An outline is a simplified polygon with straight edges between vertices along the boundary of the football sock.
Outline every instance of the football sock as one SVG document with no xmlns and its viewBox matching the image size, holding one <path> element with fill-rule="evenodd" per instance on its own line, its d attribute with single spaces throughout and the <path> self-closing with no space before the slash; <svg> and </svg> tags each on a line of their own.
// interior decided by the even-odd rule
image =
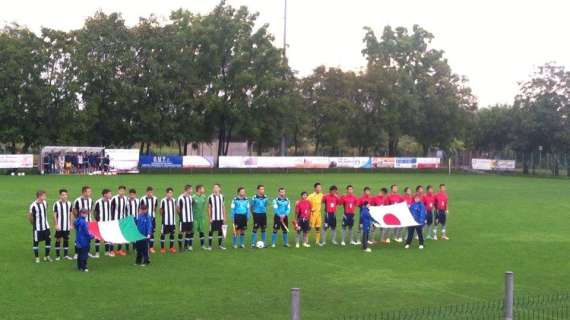
<svg viewBox="0 0 570 320">
<path fill-rule="evenodd" d="M 282 235 L 284 244 L 287 245 L 288 245 L 288 234 L 287 232 L 283 232 Z"/>
<path fill-rule="evenodd" d="M 45 242 L 45 256 L 49 256 L 50 252 L 51 244 L 51 240 L 48 238 Z"/>
<path fill-rule="evenodd" d="M 171 233 L 169 237 L 169 248 L 173 248 L 174 246 L 175 238 L 174 233 Z"/>
<path fill-rule="evenodd" d="M 65 238 L 63 242 L 64 256 L 68 256 L 68 252 L 69 240 L 66 239 Z"/>
<path fill-rule="evenodd" d="M 265 242 L 266 242 L 266 231 L 264 230 L 263 229 L 261 233 L 262 241 Z"/>
<path fill-rule="evenodd" d="M 336 229 L 332 229 L 331 232 L 331 240 L 332 242 L 336 242 Z"/>
<path fill-rule="evenodd" d="M 243 233 L 241 235 L 240 233 L 239 239 L 239 243 L 240 245 L 244 245 L 245 241 L 245 237 Z"/>
<path fill-rule="evenodd" d="M 277 232 L 273 232 L 272 235 L 272 245 L 275 245 L 277 240 Z"/>
<path fill-rule="evenodd" d="M 315 227 L 316 235 L 316 242 L 319 243 L 321 239 L 321 236 L 320 229 L 318 226 L 316 229 Z"/>
<path fill-rule="evenodd" d="M 189 235 L 188 239 L 187 237 L 188 242 L 188 246 L 192 247 L 193 246 L 193 242 L 194 234 L 192 231 Z"/>
<path fill-rule="evenodd" d="M 36 241 L 34 241 L 33 244 L 33 251 L 36 258 L 39 256 L 39 247 L 38 249 L 39 243 Z"/>
<path fill-rule="evenodd" d="M 221 231 L 219 231 L 218 234 L 218 245 L 221 246 L 222 244 L 223 236 Z"/>
<path fill-rule="evenodd" d="M 253 233 L 252 234 L 252 246 L 255 246 L 257 242 L 257 233 L 255 232 Z"/>
<path fill-rule="evenodd" d="M 342 228 L 341 231 L 341 241 L 344 242 L 345 242 L 346 231 L 345 228 Z"/>
<path fill-rule="evenodd" d="M 235 234 L 233 235 L 232 236 L 232 244 L 233 246 L 237 246 L 237 238 Z"/>
<path fill-rule="evenodd" d="M 97 240 L 95 242 L 95 249 L 96 253 L 99 253 L 100 249 L 100 242 L 101 241 Z"/>
<path fill-rule="evenodd" d="M 165 245 L 165 235 L 163 234 L 161 234 L 160 239 L 160 245 L 161 249 L 164 249 Z"/>
<path fill-rule="evenodd" d="M 208 234 L 208 243 L 210 247 L 212 246 L 213 236 L 213 231 L 210 231 Z"/>
<path fill-rule="evenodd" d="M 185 236 L 181 233 L 179 233 L 178 236 L 178 244 L 179 250 L 182 250 L 183 244 L 183 236 Z"/>
<path fill-rule="evenodd" d="M 60 257 L 60 242 L 61 241 L 57 240 L 56 239 L 55 246 L 56 257 Z"/>
<path fill-rule="evenodd" d="M 204 232 L 199 232 L 200 242 L 201 246 L 204 246 L 204 239 L 205 241 L 204 236 Z"/>
</svg>

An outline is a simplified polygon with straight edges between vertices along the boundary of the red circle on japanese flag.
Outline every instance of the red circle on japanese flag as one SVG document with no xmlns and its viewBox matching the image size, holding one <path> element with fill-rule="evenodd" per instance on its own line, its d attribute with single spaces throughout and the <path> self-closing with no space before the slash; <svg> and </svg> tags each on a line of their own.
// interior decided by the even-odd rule
<svg viewBox="0 0 570 320">
<path fill-rule="evenodd" d="M 383 220 L 386 225 L 401 225 L 401 224 L 400 220 L 393 214 L 391 213 L 387 213 L 383 216 Z"/>
</svg>

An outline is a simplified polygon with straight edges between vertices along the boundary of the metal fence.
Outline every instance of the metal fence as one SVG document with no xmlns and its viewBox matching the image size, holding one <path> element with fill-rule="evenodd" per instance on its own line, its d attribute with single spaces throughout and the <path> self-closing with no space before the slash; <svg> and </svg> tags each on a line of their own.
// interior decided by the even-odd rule
<svg viewBox="0 0 570 320">
<path fill-rule="evenodd" d="M 503 299 L 485 302 L 442 306 L 433 306 L 407 310 L 357 314 L 346 314 L 331 318 L 338 320 L 483 320 L 487 319 L 492 320 L 557 320 L 570 319 L 570 292 L 544 295 L 514 297 L 514 273 L 509 271 L 505 273 L 504 294 Z M 301 297 L 299 288 L 292 288 L 291 293 L 291 320 L 301 320 Z"/>
<path fill-rule="evenodd" d="M 507 319 L 504 314 L 504 305 L 503 301 L 488 301 L 490 302 L 428 307 L 411 310 L 362 314 L 358 315 L 343 315 L 334 319 L 343 320 L 483 320 L 487 319 L 492 320 L 502 320 Z M 570 319 L 570 293 L 557 294 L 525 297 L 518 297 L 514 299 L 513 319 L 517 320 Z"/>
</svg>

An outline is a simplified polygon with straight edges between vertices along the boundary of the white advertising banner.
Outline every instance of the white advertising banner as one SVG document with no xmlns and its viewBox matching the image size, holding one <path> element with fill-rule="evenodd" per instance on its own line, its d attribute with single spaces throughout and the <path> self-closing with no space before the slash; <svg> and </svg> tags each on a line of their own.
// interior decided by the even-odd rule
<svg viewBox="0 0 570 320">
<path fill-rule="evenodd" d="M 510 171 L 515 169 L 516 165 L 516 160 L 501 160 L 481 159 L 477 159 L 473 158 L 472 161 L 472 169 L 478 170 L 489 171 L 495 170 L 500 171 Z"/>
<path fill-rule="evenodd" d="M 472 169 L 477 170 L 482 170 L 487 171 L 494 170 L 495 166 L 495 160 L 487 159 L 479 159 L 473 158 L 472 161 Z"/>
<path fill-rule="evenodd" d="M 134 173 L 138 173 L 139 153 L 139 149 L 105 149 L 105 155 L 109 155 L 109 166 L 110 171 L 115 172 Z"/>
<path fill-rule="evenodd" d="M 0 154 L 0 169 L 6 169 L 29 168 L 33 168 L 33 154 Z"/>
<path fill-rule="evenodd" d="M 214 166 L 214 162 L 213 157 L 193 156 L 183 156 L 182 161 L 182 167 L 185 168 L 213 168 Z"/>
<path fill-rule="evenodd" d="M 417 168 L 420 169 L 428 168 L 431 169 L 436 169 L 440 167 L 440 158 L 417 158 L 416 160 Z"/>
<path fill-rule="evenodd" d="M 342 168 L 370 168 L 370 157 L 288 157 L 254 156 L 250 157 L 246 156 L 225 156 L 219 158 L 219 168 L 292 168 L 313 169 Z"/>
</svg>

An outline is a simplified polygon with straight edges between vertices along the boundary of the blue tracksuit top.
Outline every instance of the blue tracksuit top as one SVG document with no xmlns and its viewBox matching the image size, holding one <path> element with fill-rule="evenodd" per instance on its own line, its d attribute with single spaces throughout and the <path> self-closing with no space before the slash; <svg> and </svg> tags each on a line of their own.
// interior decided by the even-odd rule
<svg viewBox="0 0 570 320">
<path fill-rule="evenodd" d="M 419 202 L 413 202 L 409 209 L 412 214 L 413 217 L 416 222 L 423 226 L 425 224 L 426 216 L 426 209 L 423 203 L 421 201 Z"/>
<path fill-rule="evenodd" d="M 139 214 L 136 218 L 136 223 L 138 231 L 144 236 L 148 236 L 151 235 L 152 231 L 152 221 L 148 213 L 144 213 L 146 214 Z"/>
<path fill-rule="evenodd" d="M 273 199 L 273 204 L 274 214 L 281 217 L 282 216 L 288 216 L 290 212 L 290 202 L 288 198 L 278 198 L 280 197 Z"/>
<path fill-rule="evenodd" d="M 252 197 L 251 202 L 252 212 L 258 214 L 267 214 L 268 197 L 264 195 L 260 196 L 256 194 Z"/>
<path fill-rule="evenodd" d="M 370 215 L 369 208 L 365 206 L 362 206 L 360 212 L 360 217 L 363 228 L 366 232 L 369 230 L 372 222 L 372 219 Z"/>
<path fill-rule="evenodd" d="M 75 220 L 74 224 L 76 231 L 76 238 L 75 243 L 78 248 L 85 248 L 89 246 L 90 244 L 90 240 L 94 237 L 89 233 L 88 228 L 88 224 L 85 218 L 80 216 Z"/>
<path fill-rule="evenodd" d="M 248 216 L 249 209 L 250 207 L 249 200 L 246 198 L 235 197 L 232 201 L 231 204 L 231 210 L 232 218 L 237 214 L 244 215 Z"/>
</svg>

